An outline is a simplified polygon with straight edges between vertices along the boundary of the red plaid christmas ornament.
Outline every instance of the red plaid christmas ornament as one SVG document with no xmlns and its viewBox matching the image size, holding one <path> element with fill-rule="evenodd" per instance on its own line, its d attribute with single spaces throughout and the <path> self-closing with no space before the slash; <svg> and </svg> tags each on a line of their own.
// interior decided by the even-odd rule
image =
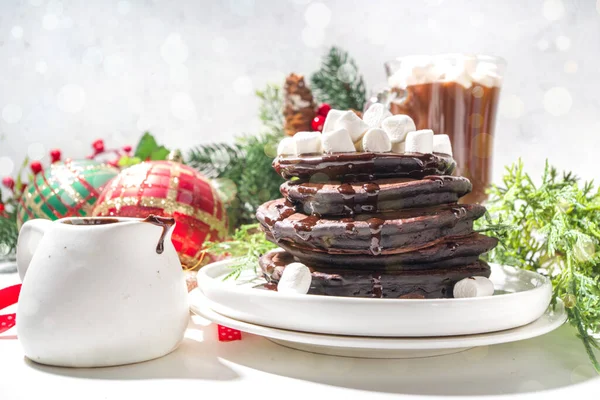
<svg viewBox="0 0 600 400">
<path fill-rule="evenodd" d="M 99 197 L 93 212 L 93 216 L 115 216 L 144 218 L 150 214 L 172 217 L 177 221 L 172 237 L 172 241 L 179 255 L 182 265 L 187 269 L 199 267 L 202 259 L 202 246 L 205 241 L 222 240 L 227 237 L 227 220 L 225 209 L 210 181 L 197 171 L 176 161 L 148 161 L 125 169 L 107 185 Z"/>
</svg>

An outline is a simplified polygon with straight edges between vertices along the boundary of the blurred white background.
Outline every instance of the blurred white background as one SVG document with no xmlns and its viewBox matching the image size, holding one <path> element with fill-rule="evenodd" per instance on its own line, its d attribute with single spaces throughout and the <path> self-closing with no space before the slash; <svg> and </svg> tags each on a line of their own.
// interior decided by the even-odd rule
<svg viewBox="0 0 600 400">
<path fill-rule="evenodd" d="M 235 134 L 258 132 L 257 103 L 253 91 L 269 82 L 279 82 L 291 71 L 308 74 L 316 70 L 324 52 L 333 44 L 346 48 L 356 59 L 370 89 L 384 82 L 383 62 L 397 56 L 415 53 L 464 52 L 500 55 L 508 61 L 496 137 L 494 175 L 497 180 L 504 165 L 522 156 L 531 172 L 539 172 L 546 157 L 559 167 L 570 169 L 587 179 L 597 176 L 595 150 L 600 148 L 600 78 L 600 1 L 590 0 L 382 0 L 378 1 L 242 0 L 213 1 L 153 0 L 4 0 L 0 1 L 0 177 L 14 172 L 25 155 L 47 162 L 50 148 L 61 148 L 64 156 L 81 157 L 89 153 L 92 140 L 103 137 L 108 147 L 135 144 L 143 130 L 150 130 L 167 147 L 186 149 L 197 144 L 232 139 Z"/>
</svg>

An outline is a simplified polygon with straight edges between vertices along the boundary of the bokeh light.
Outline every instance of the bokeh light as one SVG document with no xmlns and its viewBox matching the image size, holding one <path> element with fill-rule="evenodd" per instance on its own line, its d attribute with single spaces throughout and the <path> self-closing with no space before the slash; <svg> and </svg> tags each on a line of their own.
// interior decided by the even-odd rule
<svg viewBox="0 0 600 400">
<path fill-rule="evenodd" d="M 15 104 L 8 104 L 3 107 L 2 112 L 2 117 L 5 122 L 9 124 L 13 124 L 19 122 L 22 117 L 22 110 L 20 106 Z"/>
<path fill-rule="evenodd" d="M 22 38 L 23 34 L 23 28 L 20 26 L 14 26 L 11 30 L 11 34 L 13 38 L 18 39 Z"/>
<path fill-rule="evenodd" d="M 308 5 L 306 9 L 304 17 L 307 25 L 313 28 L 322 29 L 326 28 L 329 24 L 331 19 L 331 11 L 328 6 L 320 2 L 315 2 Z"/>
<path fill-rule="evenodd" d="M 562 87 L 553 87 L 545 92 L 543 101 L 544 109 L 550 114 L 554 116 L 561 116 L 566 114 L 569 112 L 572 105 L 572 98 L 569 92 L 566 88 Z"/>
<path fill-rule="evenodd" d="M 543 4 L 542 13 L 545 18 L 550 21 L 555 21 L 561 18 L 565 11 L 564 6 L 561 0 L 545 0 Z"/>
<path fill-rule="evenodd" d="M 0 158 L 0 179 L 3 177 L 12 175 L 14 170 L 14 163 L 11 158 L 3 156 L 1 157 Z"/>
<path fill-rule="evenodd" d="M 161 47 L 160 52 L 162 57 L 164 61 L 170 64 L 182 63 L 186 61 L 189 55 L 189 51 L 188 47 L 182 38 L 180 34 L 176 33 L 171 33 L 165 40 Z"/>
</svg>

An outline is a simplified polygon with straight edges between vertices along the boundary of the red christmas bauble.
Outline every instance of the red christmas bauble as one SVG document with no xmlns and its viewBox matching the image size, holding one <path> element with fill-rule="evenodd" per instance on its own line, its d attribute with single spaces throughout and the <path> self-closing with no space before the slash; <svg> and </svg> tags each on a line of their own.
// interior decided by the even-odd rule
<svg viewBox="0 0 600 400">
<path fill-rule="evenodd" d="M 313 130 L 316 131 L 322 131 L 324 125 L 325 119 L 325 117 L 321 115 L 318 115 L 312 120 L 311 125 Z"/>
<path fill-rule="evenodd" d="M 227 235 L 227 219 L 224 207 L 210 181 L 197 171 L 180 163 L 173 161 L 150 161 L 135 165 L 124 170 L 107 185 L 99 197 L 93 212 L 93 216 L 118 216 L 143 218 L 151 214 L 174 217 L 177 222 L 172 236 L 172 241 L 179 255 L 182 265 L 188 269 L 199 266 L 202 256 L 202 248 L 205 241 L 216 241 L 225 239 Z"/>
<path fill-rule="evenodd" d="M 317 114 L 326 117 L 331 109 L 331 106 L 327 103 L 323 103 L 318 107 L 317 112 Z"/>
</svg>

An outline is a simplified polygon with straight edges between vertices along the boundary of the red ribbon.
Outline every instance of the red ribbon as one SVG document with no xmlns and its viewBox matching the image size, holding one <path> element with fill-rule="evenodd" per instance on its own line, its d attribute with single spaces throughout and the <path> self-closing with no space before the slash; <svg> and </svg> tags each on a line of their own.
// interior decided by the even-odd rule
<svg viewBox="0 0 600 400">
<path fill-rule="evenodd" d="M 17 284 L 0 290 L 0 310 L 12 305 L 17 304 L 21 288 L 21 284 Z M 16 322 L 16 313 L 0 315 L 0 334 L 6 331 L 14 326 Z"/>
<path fill-rule="evenodd" d="M 222 325 L 218 325 L 218 337 L 219 341 L 224 342 L 234 341 L 242 339 L 241 335 L 241 331 L 223 326 Z"/>
</svg>

